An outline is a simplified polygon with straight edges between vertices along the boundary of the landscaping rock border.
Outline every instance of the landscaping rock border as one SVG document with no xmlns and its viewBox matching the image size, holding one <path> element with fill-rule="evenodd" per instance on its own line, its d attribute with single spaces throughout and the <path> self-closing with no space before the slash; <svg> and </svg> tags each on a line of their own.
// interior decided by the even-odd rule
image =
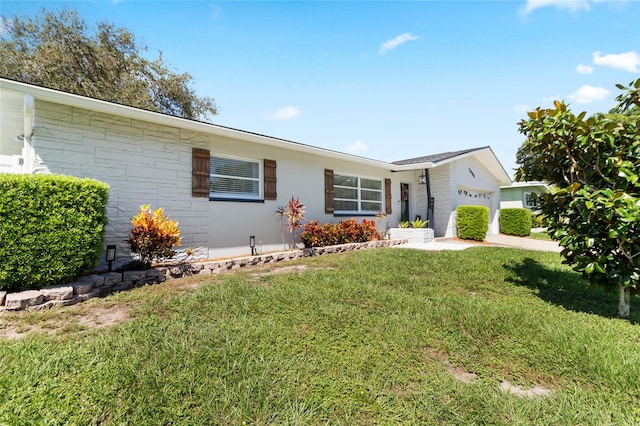
<svg viewBox="0 0 640 426">
<path fill-rule="evenodd" d="M 211 275 L 240 269 L 249 266 L 257 266 L 308 257 L 372 248 L 388 247 L 407 243 L 407 240 L 394 239 L 392 240 L 379 240 L 362 243 L 355 243 L 313 248 L 309 248 L 241 257 L 223 260 L 201 261 L 190 263 L 181 263 L 173 265 L 162 265 L 143 271 L 110 272 L 103 274 L 95 274 L 81 277 L 75 282 L 64 285 L 51 286 L 38 290 L 29 290 L 10 293 L 0 290 L 0 311 L 37 310 L 42 310 L 57 306 L 69 306 L 96 297 L 145 285 L 160 283 L 170 279 L 174 279 L 194 275 Z"/>
</svg>

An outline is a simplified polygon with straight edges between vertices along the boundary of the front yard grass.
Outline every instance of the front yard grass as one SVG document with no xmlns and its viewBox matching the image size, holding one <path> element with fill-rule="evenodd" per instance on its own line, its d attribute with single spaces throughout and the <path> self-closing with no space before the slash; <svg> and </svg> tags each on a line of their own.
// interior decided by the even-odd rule
<svg viewBox="0 0 640 426">
<path fill-rule="evenodd" d="M 75 306 L 44 312 L 1 313 L 0 329 L 33 330 L 20 338 L 0 338 L 0 424 L 181 424 L 305 424 L 380 424 L 631 425 L 640 423 L 640 315 L 633 311 L 631 321 L 616 320 L 616 295 L 588 286 L 579 276 L 562 265 L 558 254 L 479 246 L 462 252 L 430 252 L 388 248 L 326 256 L 206 278 L 194 277 L 132 290 Z M 98 327 L 79 320 L 96 311 L 124 311 L 116 325 Z M 640 309 L 638 297 L 633 298 L 634 309 Z"/>
</svg>

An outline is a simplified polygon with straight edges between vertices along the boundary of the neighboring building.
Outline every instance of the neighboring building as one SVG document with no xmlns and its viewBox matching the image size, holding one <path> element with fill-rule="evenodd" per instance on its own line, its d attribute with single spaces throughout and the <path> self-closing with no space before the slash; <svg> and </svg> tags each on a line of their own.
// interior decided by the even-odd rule
<svg viewBox="0 0 640 426">
<path fill-rule="evenodd" d="M 500 208 L 527 208 L 533 211 L 537 211 L 539 208 L 537 197 L 544 193 L 549 191 L 549 186 L 542 182 L 514 182 L 509 185 L 500 187 L 501 197 Z"/>
<path fill-rule="evenodd" d="M 142 204 L 164 208 L 167 215 L 181 223 L 183 250 L 191 248 L 199 258 L 215 258 L 249 253 L 249 236 L 254 235 L 264 252 L 283 248 L 280 219 L 274 211 L 293 197 L 298 197 L 306 206 L 306 219 L 333 223 L 347 217 L 374 218 L 381 211 L 387 217 L 378 221 L 380 228 L 395 227 L 403 214 L 408 218 L 429 218 L 437 236 L 455 236 L 455 206 L 474 204 L 487 205 L 491 212 L 491 233 L 498 233 L 497 213 L 500 203 L 500 186 L 510 184 L 509 177 L 489 147 L 478 148 L 388 163 L 221 126 L 183 119 L 8 80 L 0 79 L 1 120 L 0 155 L 18 173 L 55 173 L 94 178 L 109 184 L 111 188 L 107 210 L 109 221 L 104 244 L 118 244 L 118 254 L 128 254 L 126 243 L 130 228 L 130 220 Z"/>
</svg>

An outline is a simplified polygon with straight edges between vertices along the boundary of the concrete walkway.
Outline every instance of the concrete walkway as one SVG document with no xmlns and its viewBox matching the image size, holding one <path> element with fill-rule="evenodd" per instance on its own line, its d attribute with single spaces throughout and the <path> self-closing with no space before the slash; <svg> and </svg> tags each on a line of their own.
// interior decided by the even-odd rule
<svg viewBox="0 0 640 426">
<path fill-rule="evenodd" d="M 519 237 L 500 234 L 498 235 L 487 235 L 485 242 L 470 242 L 462 240 L 449 238 L 437 238 L 436 241 L 427 243 L 409 243 L 395 246 L 393 247 L 436 251 L 447 250 L 464 250 L 468 248 L 482 246 L 495 246 L 519 248 L 524 249 L 540 251 L 555 252 L 559 253 L 561 249 L 557 242 L 551 241 L 538 240 L 528 237 Z"/>
</svg>

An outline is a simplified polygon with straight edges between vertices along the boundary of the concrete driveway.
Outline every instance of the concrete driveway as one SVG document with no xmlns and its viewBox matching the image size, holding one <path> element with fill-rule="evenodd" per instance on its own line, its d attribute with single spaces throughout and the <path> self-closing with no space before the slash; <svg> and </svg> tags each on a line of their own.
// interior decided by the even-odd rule
<svg viewBox="0 0 640 426">
<path fill-rule="evenodd" d="M 496 246 L 517 248 L 540 251 L 555 252 L 559 253 L 561 249 L 557 242 L 551 241 L 538 240 L 528 237 L 519 237 L 500 234 L 498 235 L 487 235 L 485 242 L 471 242 L 463 240 L 448 238 L 437 238 L 436 241 L 427 243 L 410 243 L 394 246 L 397 248 L 407 248 L 436 251 L 445 250 L 462 250 L 473 247 L 484 246 Z"/>
</svg>

